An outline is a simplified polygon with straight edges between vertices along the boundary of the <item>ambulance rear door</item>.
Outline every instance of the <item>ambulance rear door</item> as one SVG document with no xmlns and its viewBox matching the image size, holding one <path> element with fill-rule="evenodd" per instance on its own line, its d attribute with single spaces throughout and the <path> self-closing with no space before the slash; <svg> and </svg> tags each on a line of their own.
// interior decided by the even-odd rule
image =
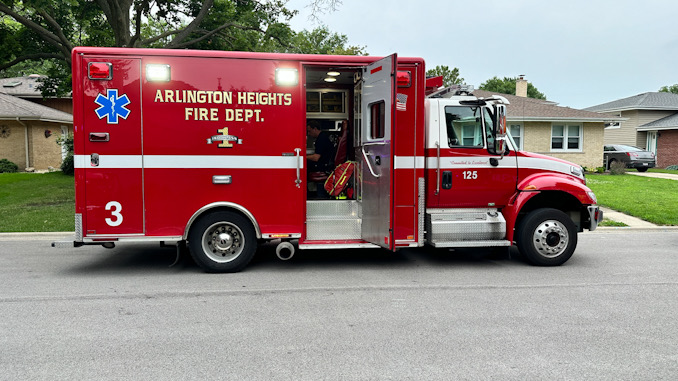
<svg viewBox="0 0 678 381">
<path fill-rule="evenodd" d="M 85 237 L 139 235 L 144 233 L 144 213 L 142 180 L 143 174 L 141 109 L 140 104 L 140 58 L 83 56 L 82 68 L 88 73 L 84 76 L 82 110 L 83 119 L 82 132 L 84 139 L 84 155 L 79 156 L 77 166 L 85 171 L 85 192 L 86 208 L 83 218 L 83 231 Z"/>
</svg>

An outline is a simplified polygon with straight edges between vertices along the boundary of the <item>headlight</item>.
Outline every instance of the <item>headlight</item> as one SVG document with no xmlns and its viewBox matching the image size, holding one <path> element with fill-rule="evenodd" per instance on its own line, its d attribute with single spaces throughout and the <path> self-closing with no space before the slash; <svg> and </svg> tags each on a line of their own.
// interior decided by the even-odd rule
<svg viewBox="0 0 678 381">
<path fill-rule="evenodd" d="M 570 169 L 571 174 L 572 174 L 578 177 L 583 178 L 583 171 L 581 167 L 571 166 Z"/>
<path fill-rule="evenodd" d="M 587 191 L 587 193 L 592 200 L 593 200 L 596 205 L 597 203 L 597 198 L 594 192 L 592 191 Z"/>
</svg>

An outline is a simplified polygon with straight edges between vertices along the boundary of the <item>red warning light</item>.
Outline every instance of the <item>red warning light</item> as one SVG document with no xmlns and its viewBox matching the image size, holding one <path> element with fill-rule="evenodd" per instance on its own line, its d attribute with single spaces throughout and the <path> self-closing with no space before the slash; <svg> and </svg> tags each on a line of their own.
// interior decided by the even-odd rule
<svg viewBox="0 0 678 381">
<path fill-rule="evenodd" d="M 112 79 L 112 64 L 105 62 L 92 62 L 88 64 L 88 75 L 89 79 L 102 80 L 108 80 Z"/>
<path fill-rule="evenodd" d="M 398 71 L 396 74 L 396 78 L 397 86 L 400 87 L 410 87 L 411 85 L 411 72 L 409 71 Z"/>
</svg>

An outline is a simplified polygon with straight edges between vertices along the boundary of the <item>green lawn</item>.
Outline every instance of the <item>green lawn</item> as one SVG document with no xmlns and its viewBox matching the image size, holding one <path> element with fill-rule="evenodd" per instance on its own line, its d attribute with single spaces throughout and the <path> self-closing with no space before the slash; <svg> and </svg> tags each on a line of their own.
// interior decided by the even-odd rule
<svg viewBox="0 0 678 381">
<path fill-rule="evenodd" d="M 657 179 L 630 175 L 623 175 L 587 174 L 587 185 L 595 192 L 599 204 L 659 225 L 678 225 L 678 180 Z"/>
<path fill-rule="evenodd" d="M 24 173 L 0 173 L 0 232 L 33 232 L 74 231 L 74 177 L 65 175 L 60 172 L 42 174 Z"/>
</svg>

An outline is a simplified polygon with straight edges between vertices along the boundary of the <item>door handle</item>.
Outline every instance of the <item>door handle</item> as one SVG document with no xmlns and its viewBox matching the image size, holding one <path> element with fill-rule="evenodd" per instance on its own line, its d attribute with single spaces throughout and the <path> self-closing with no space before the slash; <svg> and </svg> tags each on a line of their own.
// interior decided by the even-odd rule
<svg viewBox="0 0 678 381">
<path fill-rule="evenodd" d="M 110 138 L 108 133 L 90 133 L 89 136 L 89 141 L 92 142 L 108 142 Z"/>
<path fill-rule="evenodd" d="M 361 149 L 362 154 L 370 172 L 374 177 L 378 178 L 382 175 L 377 175 L 374 171 L 371 164 L 368 156 L 372 154 L 370 154 L 366 153 L 364 145 Z"/>
<path fill-rule="evenodd" d="M 452 172 L 450 171 L 443 171 L 442 178 L 442 189 L 451 189 L 452 187 Z"/>
<path fill-rule="evenodd" d="M 295 181 L 296 187 L 298 188 L 302 187 L 300 185 L 302 181 L 301 180 L 301 169 L 302 163 L 301 154 L 300 156 L 301 149 L 299 148 L 295 148 L 296 155 L 297 159 L 296 174 L 297 177 Z"/>
</svg>

